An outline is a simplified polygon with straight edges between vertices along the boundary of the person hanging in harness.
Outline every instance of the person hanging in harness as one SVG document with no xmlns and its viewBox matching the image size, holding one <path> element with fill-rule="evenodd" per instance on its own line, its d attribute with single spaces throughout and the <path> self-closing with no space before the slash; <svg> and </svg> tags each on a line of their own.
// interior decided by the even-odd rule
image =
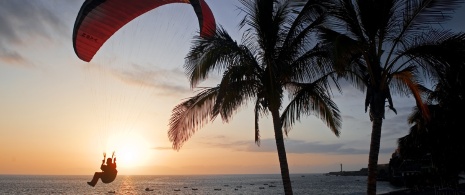
<svg viewBox="0 0 465 195">
<path fill-rule="evenodd" d="M 104 153 L 104 158 L 102 161 L 101 167 L 99 168 L 103 171 L 101 172 L 95 172 L 95 173 L 92 180 L 93 181 L 87 182 L 90 186 L 94 187 L 97 183 L 99 179 L 101 179 L 103 183 L 110 183 L 114 181 L 117 175 L 116 162 L 116 156 L 115 158 L 114 153 L 113 151 L 112 158 L 107 158 L 106 161 L 106 165 L 105 163 L 106 153 Z"/>
</svg>

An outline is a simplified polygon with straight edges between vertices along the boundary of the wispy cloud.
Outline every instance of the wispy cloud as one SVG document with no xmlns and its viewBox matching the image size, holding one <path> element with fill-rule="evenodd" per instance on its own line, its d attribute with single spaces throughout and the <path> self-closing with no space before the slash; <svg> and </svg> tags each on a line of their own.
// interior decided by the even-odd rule
<svg viewBox="0 0 465 195">
<path fill-rule="evenodd" d="M 163 94 L 158 95 L 165 95 L 182 94 L 190 92 L 190 89 L 186 86 L 188 85 L 182 86 L 178 83 L 187 83 L 185 82 L 179 82 L 179 80 L 185 80 L 185 75 L 180 71 L 175 69 L 173 70 L 168 70 L 157 68 L 157 66 L 152 66 L 155 68 L 148 69 L 138 65 L 133 64 L 131 70 L 120 71 L 114 71 L 114 76 L 125 82 L 129 84 L 146 86 L 155 88 L 162 89 L 158 91 L 163 91 Z"/>
<path fill-rule="evenodd" d="M 0 1 L 0 61 L 12 65 L 17 65 L 29 67 L 31 66 L 30 60 L 28 60 L 26 55 L 21 53 L 22 48 L 26 48 L 31 41 L 40 38 L 48 40 L 52 42 L 59 37 L 63 37 L 69 34 L 65 24 L 56 13 L 51 10 L 41 1 Z"/>
<path fill-rule="evenodd" d="M 407 122 L 408 114 L 401 114 L 403 115 L 398 115 L 385 121 L 383 124 L 382 131 L 382 138 L 390 138 L 394 137 L 395 138 L 399 138 L 407 134 L 409 130 L 409 126 Z"/>
<path fill-rule="evenodd" d="M 32 63 L 25 59 L 22 55 L 15 51 L 9 50 L 6 49 L 1 47 L 1 44 L 0 46 L 0 61 L 1 61 L 7 64 L 11 65 L 27 67 L 31 67 L 33 66 Z"/>
<path fill-rule="evenodd" d="M 336 155 L 359 154 L 368 154 L 369 151 L 368 148 L 364 149 L 351 147 L 349 144 L 341 143 L 330 144 L 332 143 L 310 142 L 301 140 L 285 139 L 286 151 L 288 153 L 306 154 L 309 153 L 334 154 Z M 257 146 L 253 140 L 245 141 L 229 141 L 226 139 L 210 139 L 212 140 L 216 140 L 202 143 L 208 145 L 211 147 L 223 148 L 227 148 L 240 151 L 257 152 L 276 152 L 276 144 L 274 139 L 265 139 L 261 140 L 260 146 Z M 380 154 L 391 153 L 396 149 L 392 148 L 380 148 Z"/>
<path fill-rule="evenodd" d="M 331 143 L 310 142 L 301 140 L 293 140 L 289 139 L 285 141 L 286 147 L 286 151 L 289 153 L 313 153 L 336 154 L 368 154 L 369 149 L 363 149 L 350 147 L 348 144 L 340 143 L 331 144 Z M 262 140 L 262 147 L 266 148 L 265 151 L 276 151 L 275 140 L 271 139 Z M 394 150 L 391 148 L 380 149 L 380 153 L 386 153 L 386 152 L 390 153 Z M 248 147 L 248 151 L 260 151 L 255 147 Z"/>
<path fill-rule="evenodd" d="M 133 64 L 129 65 L 124 68 L 118 67 L 108 67 L 105 65 L 101 65 L 97 63 L 90 63 L 85 67 L 89 70 L 86 71 L 97 71 L 102 74 L 106 74 L 115 78 L 127 84 L 136 86 L 141 87 L 147 87 L 152 88 L 157 90 L 157 95 L 168 96 L 176 96 L 188 94 L 192 92 L 187 85 L 187 81 L 183 72 L 177 69 L 167 70 L 154 65 L 148 66 L 142 66 L 137 64 Z M 178 82 L 181 80 L 186 82 Z"/>
<path fill-rule="evenodd" d="M 173 148 L 171 147 L 154 147 L 151 149 L 156 150 L 173 150 Z"/>
</svg>

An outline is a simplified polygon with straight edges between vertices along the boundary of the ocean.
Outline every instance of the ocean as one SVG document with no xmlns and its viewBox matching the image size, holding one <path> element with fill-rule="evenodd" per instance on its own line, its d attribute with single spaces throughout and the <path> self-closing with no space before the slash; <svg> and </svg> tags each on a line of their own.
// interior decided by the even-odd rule
<svg viewBox="0 0 465 195">
<path fill-rule="evenodd" d="M 236 195 L 261 194 L 271 195 L 278 194 L 284 194 L 280 175 L 276 174 L 255 174 L 251 175 L 203 175 L 171 176 L 134 176 L 122 175 L 118 176 L 114 182 L 109 184 L 103 184 L 101 181 L 94 187 L 89 186 L 86 182 L 91 180 L 92 175 L 86 176 L 62 176 L 0 175 L 0 194 L 29 194 L 33 195 L 40 194 L 136 194 L 172 194 L 176 195 L 199 194 L 232 194 Z M 292 174 L 291 178 L 294 194 L 322 194 L 326 195 L 343 194 L 365 194 L 366 186 L 366 177 L 360 176 L 328 176 L 321 174 Z M 390 185 L 388 182 L 378 182 L 377 193 L 384 193 L 400 189 Z M 145 191 L 148 188 L 154 191 Z"/>
</svg>

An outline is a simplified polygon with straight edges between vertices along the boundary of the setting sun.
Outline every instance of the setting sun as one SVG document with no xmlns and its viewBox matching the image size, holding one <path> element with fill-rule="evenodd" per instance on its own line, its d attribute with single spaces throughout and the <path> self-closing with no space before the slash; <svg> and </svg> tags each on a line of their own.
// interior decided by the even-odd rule
<svg viewBox="0 0 465 195">
<path fill-rule="evenodd" d="M 149 149 L 149 145 L 144 138 L 136 133 L 132 132 L 133 133 L 123 133 L 112 136 L 108 139 L 107 148 L 106 150 L 107 154 L 111 154 L 114 150 L 117 161 L 116 160 L 118 167 L 134 168 L 134 167 L 143 165 L 147 160 L 147 156 L 144 154 L 147 154 Z"/>
</svg>

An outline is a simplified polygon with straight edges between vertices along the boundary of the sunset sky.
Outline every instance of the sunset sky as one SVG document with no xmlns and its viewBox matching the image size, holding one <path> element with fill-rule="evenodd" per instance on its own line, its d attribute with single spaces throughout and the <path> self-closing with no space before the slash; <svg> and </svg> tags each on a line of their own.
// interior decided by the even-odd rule
<svg viewBox="0 0 465 195">
<path fill-rule="evenodd" d="M 115 149 L 118 160 L 119 173 L 124 175 L 211 174 L 280 173 L 271 118 L 261 118 L 261 147 L 255 146 L 254 139 L 253 106 L 245 107 L 238 111 L 230 123 L 223 123 L 220 118 L 201 129 L 178 151 L 173 150 L 167 136 L 168 124 L 172 109 L 184 99 L 194 95 L 195 89 L 191 89 L 183 71 L 184 58 L 190 47 L 192 37 L 198 33 L 198 22 L 192 7 L 186 4 L 167 5 L 151 11 L 126 25 L 105 44 L 90 63 L 82 61 L 75 55 L 72 44 L 72 33 L 75 19 L 83 0 L 12 0 L 0 2 L 0 174 L 90 175 L 98 171 L 104 150 L 110 155 Z M 335 93 L 335 100 L 343 114 L 343 124 L 340 137 L 336 137 L 320 120 L 313 116 L 305 118 L 296 124 L 285 141 L 290 173 L 321 173 L 339 170 L 342 163 L 344 170 L 357 170 L 367 166 L 371 124 L 363 106 L 364 94 L 347 85 L 341 94 Z M 396 140 L 408 133 L 407 117 L 414 106 L 414 100 L 404 97 L 394 97 L 394 104 L 398 112 L 387 111 L 383 127 L 379 163 L 387 163 L 396 146 Z M 222 25 L 239 43 L 243 30 L 237 28 L 242 17 L 237 0 L 206 0 L 215 15 L 217 24 Z M 459 18 L 465 18 L 465 8 L 459 8 L 453 21 L 442 27 L 460 31 L 465 29 Z M 213 77 L 200 86 L 215 86 L 219 77 Z"/>
</svg>

